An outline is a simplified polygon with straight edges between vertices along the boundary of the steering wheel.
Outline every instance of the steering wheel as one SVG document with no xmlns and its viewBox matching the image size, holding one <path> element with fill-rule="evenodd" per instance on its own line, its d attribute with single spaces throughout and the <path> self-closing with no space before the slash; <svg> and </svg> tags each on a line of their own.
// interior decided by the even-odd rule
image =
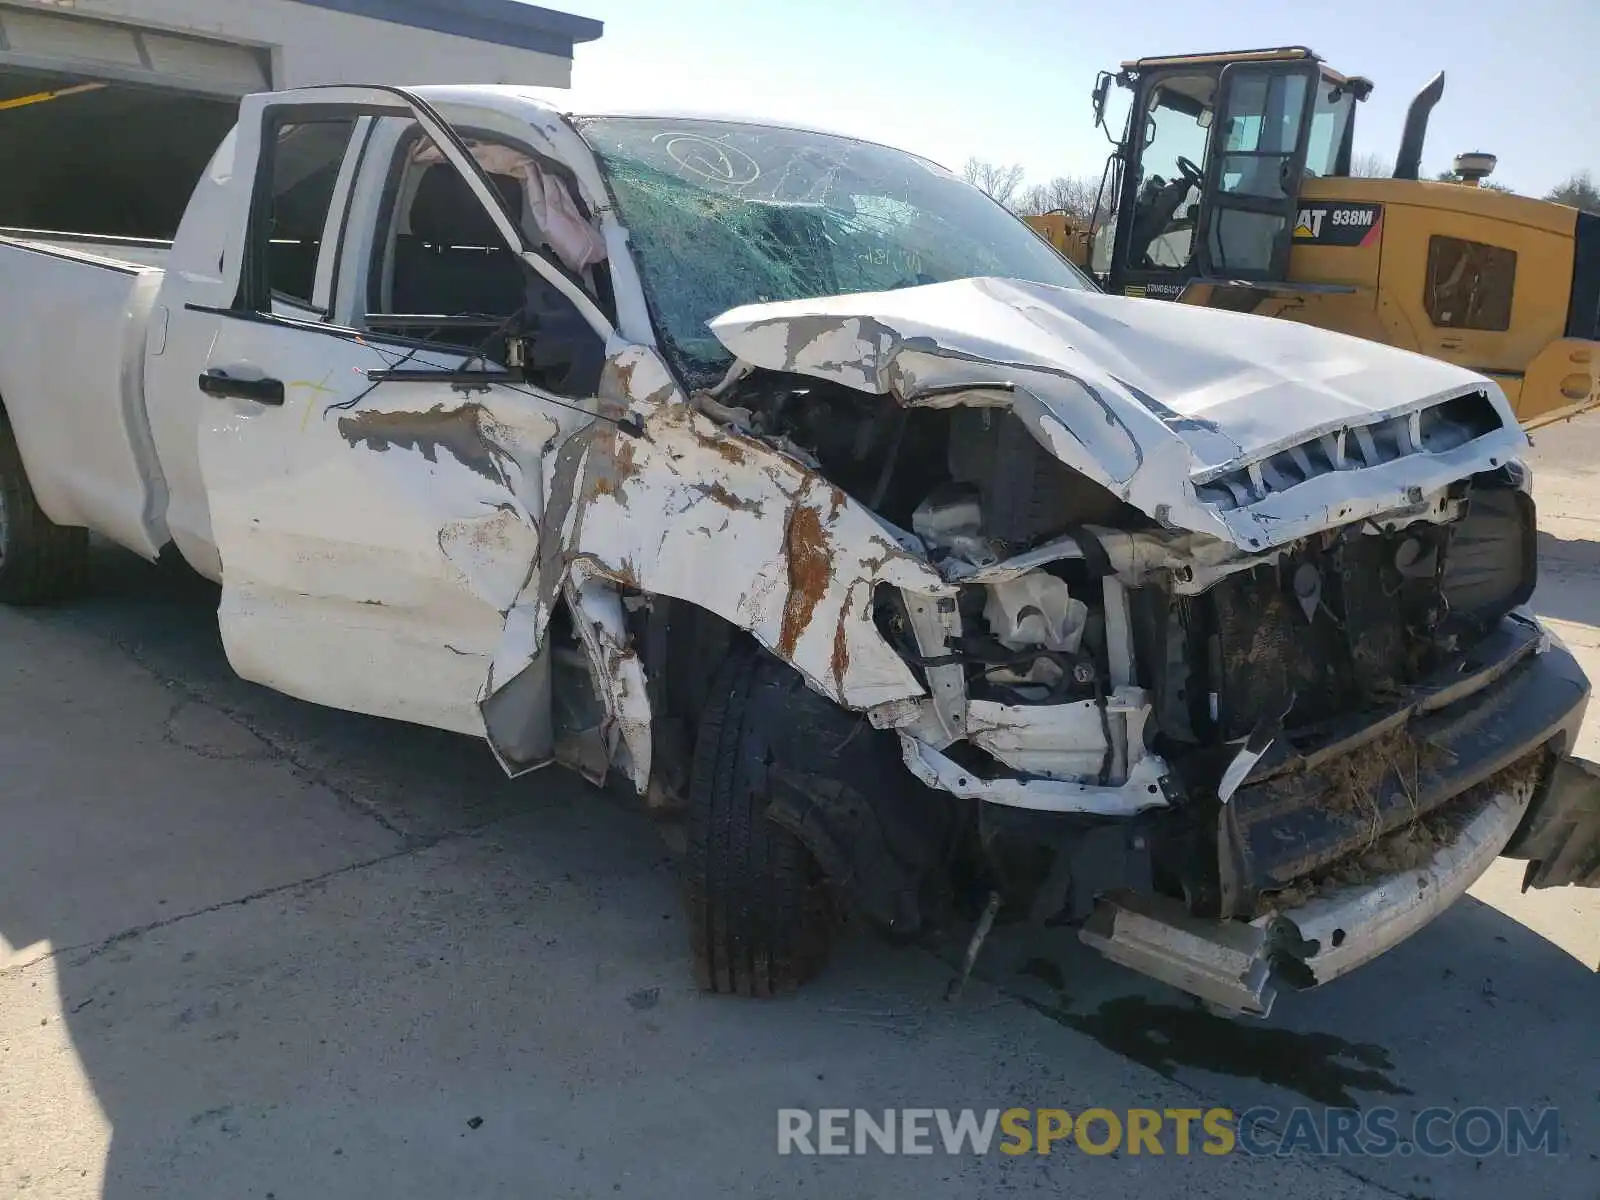
<svg viewBox="0 0 1600 1200">
<path fill-rule="evenodd" d="M 1202 186 L 1204 177 L 1202 169 L 1187 157 L 1179 156 L 1175 162 L 1181 177 L 1189 184 L 1196 187 Z"/>
</svg>

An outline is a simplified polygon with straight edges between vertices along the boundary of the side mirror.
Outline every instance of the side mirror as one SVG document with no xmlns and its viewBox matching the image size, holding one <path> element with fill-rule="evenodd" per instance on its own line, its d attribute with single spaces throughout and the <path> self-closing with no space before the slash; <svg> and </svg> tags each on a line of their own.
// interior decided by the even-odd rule
<svg viewBox="0 0 1600 1200">
<path fill-rule="evenodd" d="M 1112 79 L 1110 72 L 1102 72 L 1098 75 L 1092 95 L 1094 117 L 1096 127 L 1103 127 L 1105 110 Z"/>
</svg>

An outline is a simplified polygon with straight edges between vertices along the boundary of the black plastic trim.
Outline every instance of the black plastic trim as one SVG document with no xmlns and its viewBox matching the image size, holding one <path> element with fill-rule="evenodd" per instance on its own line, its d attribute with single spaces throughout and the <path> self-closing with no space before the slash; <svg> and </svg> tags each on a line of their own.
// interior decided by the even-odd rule
<svg viewBox="0 0 1600 1200">
<path fill-rule="evenodd" d="M 1566 337 L 1600 341 L 1600 214 L 1581 212 L 1577 215 L 1574 232 L 1574 269 Z"/>
</svg>

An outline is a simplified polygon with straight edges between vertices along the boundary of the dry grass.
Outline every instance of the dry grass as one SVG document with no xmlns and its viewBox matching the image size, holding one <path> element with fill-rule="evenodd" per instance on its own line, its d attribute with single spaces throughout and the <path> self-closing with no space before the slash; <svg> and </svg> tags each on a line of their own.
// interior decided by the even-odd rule
<svg viewBox="0 0 1600 1200">
<path fill-rule="evenodd" d="M 1429 863 L 1441 848 L 1456 840 L 1465 822 L 1488 794 L 1532 788 L 1545 761 L 1542 750 L 1512 765 L 1430 813 L 1416 818 L 1396 831 L 1370 842 L 1367 846 L 1282 889 L 1257 895 L 1256 916 L 1298 908 L 1329 889 L 1359 885 Z M 1376 814 L 1372 790 L 1395 765 L 1401 748 L 1387 736 L 1379 741 L 1391 755 L 1378 761 L 1350 767 L 1347 775 L 1359 785 L 1363 777 L 1372 780 L 1364 792 L 1365 804 Z M 1411 772 L 1408 793 L 1415 805 L 1415 781 L 1422 768 L 1429 765 L 1429 756 L 1445 753 L 1424 743 L 1407 764 Z M 1415 749 L 1420 744 L 1401 733 L 1397 737 Z M 1377 743 L 1349 757 L 1362 756 Z"/>
<path fill-rule="evenodd" d="M 1378 842 L 1382 822 L 1377 798 L 1386 779 L 1393 774 L 1415 814 L 1420 792 L 1420 780 L 1424 771 L 1450 758 L 1448 752 L 1430 743 L 1418 740 L 1403 729 L 1396 729 L 1319 768 L 1318 772 L 1330 785 L 1321 802 L 1332 812 L 1367 814 L 1370 820 L 1369 849 Z"/>
</svg>

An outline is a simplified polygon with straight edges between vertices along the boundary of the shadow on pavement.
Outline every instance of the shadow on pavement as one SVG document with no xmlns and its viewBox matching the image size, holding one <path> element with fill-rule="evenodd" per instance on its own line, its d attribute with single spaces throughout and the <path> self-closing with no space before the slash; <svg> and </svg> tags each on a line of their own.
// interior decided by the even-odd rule
<svg viewBox="0 0 1600 1200">
<path fill-rule="evenodd" d="M 1120 1098 L 1083 1090 L 1105 1070 L 1091 1041 L 1239 1111 L 1259 1102 L 1560 1106 L 1574 1153 L 1534 1193 L 1575 1197 L 1595 1177 L 1597 1025 L 1594 975 L 1497 909 L 1465 900 L 1405 947 L 1323 991 L 1284 998 L 1272 1023 L 1228 1021 L 1105 963 L 1080 946 L 1044 951 L 1011 931 L 986 951 L 985 976 L 1070 1032 L 1026 1020 L 1015 1006 L 938 1000 L 944 969 L 926 955 L 856 939 L 821 982 L 795 999 L 766 1005 L 710 1001 L 695 993 L 686 966 L 676 867 L 648 820 L 562 775 L 509 783 L 475 740 L 338 713 L 271 694 L 231 676 L 214 627 L 215 589 L 182 570 L 106 553 L 97 565 L 97 595 L 69 610 L 26 617 L 44 633 L 93 633 L 132 658 L 183 706 L 218 709 L 268 746 L 252 810 L 308 781 L 331 792 L 368 842 L 240 903 L 240 890 L 148 920 L 128 905 L 97 926 L 72 904 L 64 886 L 35 888 L 22 909 L 0 910 L 0 933 L 15 946 L 45 939 L 70 949 L 52 959 L 72 1046 L 113 1131 L 105 1196 L 405 1197 L 659 1193 L 662 1179 L 696 1180 L 754 1194 L 830 1186 L 819 1165 L 729 1149 L 769 1141 L 779 1105 L 1165 1104 L 1160 1080 Z M 1412 1195 L 1496 1196 L 1528 1162 L 1428 1163 L 1426 1184 L 1395 1162 L 1361 1162 L 1352 1171 Z M 861 1164 L 864 1194 L 881 1194 L 925 1167 L 891 1159 Z M 926 1166 L 969 1195 L 1003 1166 L 941 1163 Z M 1104 1197 L 1150 1195 L 1151 1177 L 1097 1173 Z M 1029 1180 L 1055 1195 L 1080 1164 L 1027 1165 Z M 248 856 L 253 816 L 241 812 L 223 856 Z M 159 829 L 162 799 L 129 789 Z M 38 846 L 79 834 L 47 827 Z"/>
</svg>

